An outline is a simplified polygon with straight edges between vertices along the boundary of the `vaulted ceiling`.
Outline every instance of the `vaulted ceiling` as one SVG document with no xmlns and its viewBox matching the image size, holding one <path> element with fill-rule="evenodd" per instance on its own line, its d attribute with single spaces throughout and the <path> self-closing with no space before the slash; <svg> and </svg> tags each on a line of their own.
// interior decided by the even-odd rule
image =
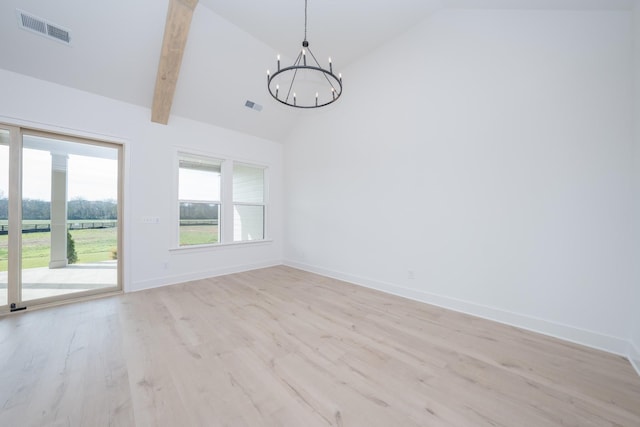
<svg viewBox="0 0 640 427">
<path fill-rule="evenodd" d="M 78 0 L 3 0 L 0 6 L 0 68 L 149 108 L 152 103 L 167 11 L 168 0 L 112 0 L 105 2 Z M 200 0 L 194 12 L 170 115 L 181 116 L 278 141 L 282 140 L 300 115 L 314 113 L 289 109 L 271 100 L 266 89 L 266 69 L 274 67 L 276 54 L 280 53 L 286 62 L 297 53 L 303 37 L 304 0 L 250 0 L 240 1 L 218 0 Z M 345 71 L 345 96 L 348 96 L 348 65 L 386 41 L 442 8 L 630 9 L 634 0 L 381 0 L 368 2 L 352 0 L 309 0 L 308 38 L 317 54 L 331 56 L 336 67 Z M 71 46 L 66 45 L 18 28 L 17 8 L 71 31 Z M 244 107 L 246 99 L 264 106 L 260 112 Z"/>
</svg>

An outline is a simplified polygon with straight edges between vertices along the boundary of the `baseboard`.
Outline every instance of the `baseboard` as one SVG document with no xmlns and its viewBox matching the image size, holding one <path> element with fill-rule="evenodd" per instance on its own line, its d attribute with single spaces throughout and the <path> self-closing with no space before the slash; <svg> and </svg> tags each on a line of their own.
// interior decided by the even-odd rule
<svg viewBox="0 0 640 427">
<path fill-rule="evenodd" d="M 618 355 L 628 357 L 630 344 L 627 340 L 545 320 L 453 298 L 402 287 L 397 285 L 378 281 L 310 265 L 294 261 L 286 260 L 284 264 L 291 267 L 348 282 L 365 287 L 467 314 L 550 336 Z M 636 369 L 638 366 L 638 360 L 636 356 Z"/>
<path fill-rule="evenodd" d="M 282 265 L 282 260 L 274 260 L 251 264 L 246 264 L 221 268 L 210 270 L 205 270 L 178 275 L 166 276 L 154 279 L 136 282 L 128 289 L 124 290 L 127 292 L 134 292 L 182 283 L 197 280 L 230 274 L 239 273 L 264 268 Z"/>
<path fill-rule="evenodd" d="M 629 346 L 629 351 L 628 358 L 634 368 L 638 374 L 639 376 L 640 374 L 640 347 L 631 342 Z"/>
</svg>

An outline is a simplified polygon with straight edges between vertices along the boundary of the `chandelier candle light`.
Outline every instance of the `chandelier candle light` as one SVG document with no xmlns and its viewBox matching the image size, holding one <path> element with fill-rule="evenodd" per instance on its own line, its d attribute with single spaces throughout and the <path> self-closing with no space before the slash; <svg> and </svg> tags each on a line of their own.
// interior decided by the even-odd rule
<svg viewBox="0 0 640 427">
<path fill-rule="evenodd" d="M 267 81 L 268 89 L 272 97 L 281 103 L 295 108 L 316 108 L 328 105 L 336 101 L 342 95 L 342 77 L 340 73 L 336 76 L 333 72 L 333 66 L 331 58 L 328 59 L 329 69 L 322 68 L 310 48 L 307 39 L 307 0 L 305 0 L 305 20 L 304 39 L 302 43 L 302 48 L 292 66 L 281 68 L 280 55 L 277 55 L 277 71 L 272 75 L 267 69 Z M 283 90 L 282 97 L 279 89 L 282 84 Z M 310 56 L 309 65 L 307 61 L 307 54 Z"/>
</svg>

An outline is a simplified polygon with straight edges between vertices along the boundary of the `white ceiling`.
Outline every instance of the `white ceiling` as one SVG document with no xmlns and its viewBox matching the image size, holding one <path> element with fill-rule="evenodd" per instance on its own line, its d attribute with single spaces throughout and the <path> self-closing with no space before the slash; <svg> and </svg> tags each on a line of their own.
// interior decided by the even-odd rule
<svg viewBox="0 0 640 427">
<path fill-rule="evenodd" d="M 2 0 L 0 7 L 0 68 L 146 107 L 151 108 L 168 0 L 114 0 L 99 2 L 80 0 Z M 275 54 L 290 58 L 297 53 L 304 34 L 304 0 L 201 0 L 195 11 L 171 114 L 181 116 L 275 140 L 282 140 L 299 115 L 312 113 L 289 109 L 270 99 L 266 87 L 266 68 L 275 68 Z M 338 71 L 440 8 L 568 9 L 631 9 L 633 0 L 309 0 L 308 40 L 319 60 L 331 56 Z M 17 8 L 69 29 L 72 33 L 72 46 L 68 47 L 18 28 L 16 13 Z M 252 100 L 265 106 L 261 113 L 244 107 L 245 100 Z M 345 95 L 348 95 L 348 74 L 345 78 Z"/>
<path fill-rule="evenodd" d="M 322 52 L 326 57 L 330 55 L 336 64 L 348 64 L 424 19 L 431 13 L 443 8 L 520 9 L 629 9 L 634 0 L 373 0 L 365 1 L 343 0 L 308 0 L 308 39 L 315 52 Z M 291 52 L 296 54 L 304 37 L 304 0 L 235 1 L 223 0 L 200 0 L 200 3 L 268 45 L 275 51 L 282 53 Z"/>
</svg>

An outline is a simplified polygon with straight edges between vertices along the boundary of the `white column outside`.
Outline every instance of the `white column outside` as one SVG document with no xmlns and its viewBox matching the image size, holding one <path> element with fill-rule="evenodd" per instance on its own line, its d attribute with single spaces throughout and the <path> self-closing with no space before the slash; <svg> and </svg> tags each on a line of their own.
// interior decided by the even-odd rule
<svg viewBox="0 0 640 427">
<path fill-rule="evenodd" d="M 66 267 L 68 263 L 67 258 L 67 166 L 68 156 L 64 154 L 51 153 L 52 159 L 51 200 L 51 243 L 49 268 L 62 268 Z"/>
</svg>

